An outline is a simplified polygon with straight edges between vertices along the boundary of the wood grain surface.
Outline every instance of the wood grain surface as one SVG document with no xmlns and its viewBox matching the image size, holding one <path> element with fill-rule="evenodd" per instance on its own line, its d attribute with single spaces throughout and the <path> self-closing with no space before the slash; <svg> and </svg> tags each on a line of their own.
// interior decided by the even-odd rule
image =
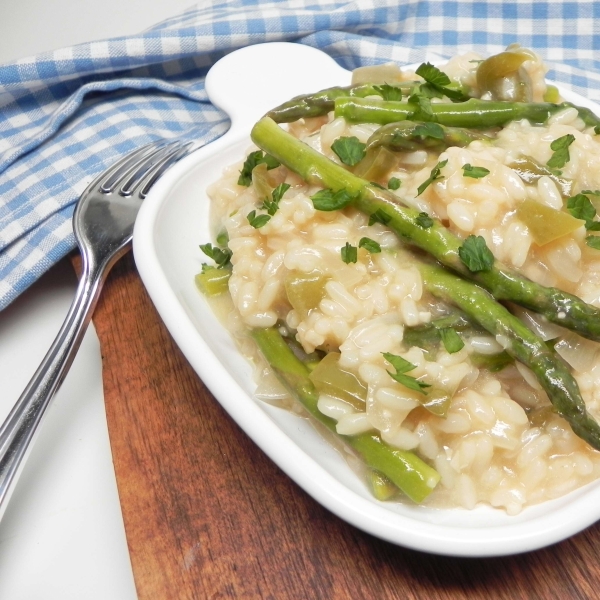
<svg viewBox="0 0 600 600">
<path fill-rule="evenodd" d="M 106 407 L 119 492 L 139 600 L 170 600 L 240 598 L 275 599 L 492 599 L 588 599 L 600 597 L 600 524 L 548 549 L 512 557 L 488 559 L 458 559 L 424 554 L 386 543 L 354 528 L 325 510 L 273 465 L 225 413 L 203 385 L 175 345 L 153 307 L 137 274 L 130 254 L 113 269 L 93 319 L 102 347 Z"/>
</svg>

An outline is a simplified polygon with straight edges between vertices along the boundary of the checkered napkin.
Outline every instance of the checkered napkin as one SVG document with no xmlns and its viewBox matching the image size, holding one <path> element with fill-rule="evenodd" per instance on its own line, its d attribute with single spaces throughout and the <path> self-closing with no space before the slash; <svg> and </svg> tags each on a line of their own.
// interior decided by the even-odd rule
<svg viewBox="0 0 600 600">
<path fill-rule="evenodd" d="M 175 137 L 210 142 L 227 130 L 227 118 L 208 102 L 204 86 L 204 77 L 212 64 L 226 53 L 249 44 L 287 40 L 320 48 L 348 69 L 392 60 L 403 63 L 431 60 L 471 49 L 484 54 L 497 52 L 516 41 L 539 52 L 552 68 L 549 76 L 594 99 L 600 100 L 600 3 L 595 0 L 353 0 L 205 0 L 199 5 L 136 36 L 83 44 L 27 58 L 0 67 L 0 310 L 6 306 L 75 246 L 71 224 L 74 204 L 91 179 L 122 155 L 154 139 Z"/>
</svg>

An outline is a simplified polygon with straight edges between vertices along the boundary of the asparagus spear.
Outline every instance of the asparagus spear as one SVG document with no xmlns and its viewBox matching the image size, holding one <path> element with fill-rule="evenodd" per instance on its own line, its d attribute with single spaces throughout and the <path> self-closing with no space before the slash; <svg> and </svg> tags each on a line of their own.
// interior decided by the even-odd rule
<svg viewBox="0 0 600 600">
<path fill-rule="evenodd" d="M 437 123 L 422 123 L 406 120 L 384 125 L 377 129 L 370 137 L 367 142 L 367 149 L 383 146 L 389 149 L 401 151 L 412 151 L 422 149 L 428 149 L 441 151 L 450 146 L 466 147 L 475 140 L 491 140 L 491 137 L 479 132 L 463 128 L 443 126 Z"/>
<path fill-rule="evenodd" d="M 490 291 L 497 300 L 509 300 L 544 315 L 550 321 L 572 330 L 589 339 L 600 341 L 600 309 L 586 303 L 577 297 L 556 288 L 550 288 L 537 284 L 518 274 L 496 260 L 488 271 L 471 272 L 460 259 L 459 249 L 464 242 L 435 219 L 432 226 L 426 228 L 420 225 L 419 211 L 399 205 L 397 196 L 361 179 L 281 129 L 272 119 L 264 117 L 252 129 L 252 139 L 260 147 L 311 184 L 321 185 L 334 191 L 345 190 L 354 197 L 353 205 L 366 214 L 379 216 L 403 240 L 428 252 L 443 264 L 457 272 L 480 283 Z"/>
<path fill-rule="evenodd" d="M 367 466 L 382 473 L 410 498 L 417 503 L 422 502 L 434 489 L 440 478 L 438 473 L 413 453 L 396 449 L 383 442 L 377 433 L 365 433 L 354 436 L 339 436 L 361 456 Z M 276 328 L 252 330 L 252 336 L 266 360 L 282 383 L 303 405 L 311 415 L 336 434 L 336 421 L 320 412 L 317 406 L 318 394 L 312 382 L 308 376 L 310 372 L 307 366 L 299 360 L 289 347 Z"/>
<path fill-rule="evenodd" d="M 381 95 L 377 85 L 368 83 L 342 87 L 334 87 L 322 90 L 316 93 L 298 96 L 282 104 L 268 112 L 266 116 L 268 116 L 278 123 L 285 123 L 292 122 L 301 118 L 320 116 L 334 110 L 336 98 L 345 97 L 364 97 L 372 95 Z M 387 85 L 396 89 L 404 96 L 408 96 L 420 82 L 407 82 L 407 83 Z"/>
<path fill-rule="evenodd" d="M 505 349 L 507 353 L 530 368 L 547 394 L 557 413 L 567 420 L 576 434 L 596 449 L 600 449 L 600 426 L 588 413 L 576 382 L 563 361 L 547 347 L 545 343 L 483 289 L 439 267 L 422 263 L 417 263 L 425 289 L 435 296 L 455 305 L 495 336 L 501 336 L 507 343 Z"/>
<path fill-rule="evenodd" d="M 569 103 L 554 104 L 550 103 L 531 103 L 492 101 L 473 99 L 459 103 L 430 103 L 431 115 L 422 112 L 416 104 L 410 102 L 378 100 L 341 96 L 335 99 L 335 117 L 343 117 L 350 122 L 386 124 L 409 119 L 437 122 L 446 126 L 477 128 L 487 128 L 505 125 L 511 121 L 525 119 L 533 123 L 545 123 L 550 116 L 568 107 L 575 107 L 588 127 L 600 125 L 600 119 L 589 110 Z"/>
</svg>

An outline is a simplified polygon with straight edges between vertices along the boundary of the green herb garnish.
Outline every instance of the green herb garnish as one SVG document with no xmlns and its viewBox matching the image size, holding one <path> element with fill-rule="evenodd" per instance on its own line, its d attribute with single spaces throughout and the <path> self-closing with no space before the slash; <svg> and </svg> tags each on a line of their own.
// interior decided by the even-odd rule
<svg viewBox="0 0 600 600">
<path fill-rule="evenodd" d="M 394 86 L 387 84 L 383 84 L 381 85 L 375 85 L 374 88 L 379 95 L 386 101 L 398 101 L 402 99 L 402 91 L 400 87 Z"/>
<path fill-rule="evenodd" d="M 490 172 L 489 170 L 483 167 L 473 166 L 467 163 L 462 167 L 464 176 L 477 179 L 482 178 L 489 174 Z"/>
<path fill-rule="evenodd" d="M 375 254 L 381 252 L 381 247 L 379 243 L 372 239 L 367 237 L 364 237 L 360 239 L 358 246 L 360 248 L 364 248 L 371 253 Z"/>
<path fill-rule="evenodd" d="M 227 266 L 230 262 L 232 254 L 231 250 L 227 248 L 222 249 L 218 247 L 214 246 L 213 247 L 211 243 L 207 243 L 199 246 L 203 253 L 210 258 L 215 262 L 218 268 L 223 268 Z"/>
<path fill-rule="evenodd" d="M 279 208 L 279 203 L 286 191 L 290 188 L 290 184 L 285 183 L 281 183 L 274 189 L 271 195 L 271 200 L 265 198 L 261 207 L 267 211 L 269 215 L 273 216 Z"/>
<path fill-rule="evenodd" d="M 386 225 L 391 221 L 391 217 L 383 209 L 379 209 L 370 215 L 368 224 L 370 226 L 376 223 L 380 223 Z"/>
<path fill-rule="evenodd" d="M 492 268 L 494 261 L 494 256 L 487 246 L 485 239 L 481 236 L 469 235 L 458 249 L 459 256 L 464 265 L 472 272 L 488 271 Z"/>
<path fill-rule="evenodd" d="M 278 167 L 281 163 L 272 156 L 259 150 L 249 154 L 244 163 L 238 179 L 238 185 L 246 186 L 247 187 L 251 185 L 252 181 L 252 170 L 258 165 L 262 163 L 266 164 L 268 170 Z"/>
<path fill-rule="evenodd" d="M 415 219 L 415 223 L 421 227 L 427 229 L 433 226 L 434 220 L 425 212 L 421 212 Z"/>
<path fill-rule="evenodd" d="M 247 215 L 247 219 L 250 225 L 256 229 L 258 229 L 266 225 L 271 218 L 271 216 L 267 214 L 261 214 L 257 215 L 255 210 L 253 210 Z"/>
<path fill-rule="evenodd" d="M 586 244 L 590 247 L 594 249 L 600 250 L 600 236 L 598 236 L 590 235 L 585 238 Z"/>
<path fill-rule="evenodd" d="M 336 192 L 330 189 L 324 189 L 319 191 L 311 197 L 315 210 L 326 211 L 331 211 L 343 209 L 353 201 L 355 197 L 344 189 L 339 190 Z"/>
<path fill-rule="evenodd" d="M 447 164 L 448 160 L 445 160 L 438 163 L 432 170 L 428 179 L 423 182 L 418 188 L 418 192 L 417 195 L 420 195 L 431 183 L 444 178 L 441 174 L 441 169 Z"/>
<path fill-rule="evenodd" d="M 353 136 L 349 137 L 341 137 L 335 140 L 331 146 L 331 148 L 344 164 L 350 166 L 354 166 L 360 162 L 365 157 L 366 151 L 366 144 L 359 141 L 357 137 Z"/>
<path fill-rule="evenodd" d="M 394 368 L 396 372 L 387 371 L 394 380 L 408 388 L 419 392 L 426 395 L 426 393 L 423 388 L 431 387 L 429 384 L 423 383 L 411 376 L 404 374 L 416 368 L 416 365 L 413 364 L 401 357 L 390 353 L 382 353 L 384 357 Z"/>
<path fill-rule="evenodd" d="M 444 131 L 442 127 L 438 123 L 430 122 L 426 122 L 417 124 L 414 129 L 414 135 L 419 136 L 423 139 L 428 138 L 440 139 L 444 139 Z"/>
<path fill-rule="evenodd" d="M 595 224 L 594 219 L 597 213 L 595 208 L 587 195 L 581 193 L 569 198 L 566 205 L 569 212 L 572 216 L 578 219 L 584 220 L 586 229 L 595 229 Z"/>
<path fill-rule="evenodd" d="M 452 83 L 448 75 L 430 63 L 424 63 L 419 66 L 415 72 L 427 82 L 427 84 L 452 100 L 459 101 L 467 100 L 468 98 L 461 90 L 450 87 Z"/>
<path fill-rule="evenodd" d="M 459 351 L 464 347 L 464 343 L 462 339 L 458 333 L 451 327 L 447 327 L 439 330 L 442 342 L 446 350 L 450 355 Z"/>
<path fill-rule="evenodd" d="M 567 134 L 553 141 L 550 145 L 551 150 L 553 150 L 553 154 L 546 164 L 550 169 L 560 169 L 570 160 L 570 156 L 568 148 L 574 142 L 575 138 L 573 134 Z"/>
<path fill-rule="evenodd" d="M 402 183 L 400 179 L 396 177 L 391 177 L 393 178 L 390 178 L 387 185 L 388 189 L 393 190 L 398 190 L 401 186 Z"/>
<path fill-rule="evenodd" d="M 344 263 L 348 264 L 357 262 L 357 247 L 350 244 L 346 242 L 345 246 L 341 248 L 341 257 Z"/>
</svg>

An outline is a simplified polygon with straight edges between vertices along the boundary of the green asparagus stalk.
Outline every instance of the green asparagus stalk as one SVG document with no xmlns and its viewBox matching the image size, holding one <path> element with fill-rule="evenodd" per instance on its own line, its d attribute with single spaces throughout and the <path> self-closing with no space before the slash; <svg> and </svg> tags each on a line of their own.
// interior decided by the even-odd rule
<svg viewBox="0 0 600 600">
<path fill-rule="evenodd" d="M 312 94 L 298 96 L 282 104 L 268 112 L 266 116 L 271 118 L 278 123 L 286 123 L 295 121 L 301 118 L 305 118 L 325 115 L 329 112 L 334 110 L 336 99 L 342 97 L 363 97 L 374 95 L 379 95 L 378 85 L 367 83 L 350 86 L 328 88 Z M 419 83 L 414 81 L 400 84 L 394 84 L 390 86 L 398 89 L 403 96 L 408 96 Z"/>
<path fill-rule="evenodd" d="M 476 128 L 486 128 L 503 126 L 512 121 L 526 119 L 533 123 L 541 124 L 546 122 L 550 116 L 572 105 L 568 103 L 555 104 L 551 103 L 528 103 L 480 100 L 474 99 L 459 103 L 431 103 L 431 115 L 424 114 L 416 104 L 410 102 L 369 99 L 341 96 L 335 99 L 335 117 L 343 117 L 351 123 L 374 123 L 383 125 L 404 120 L 434 121 L 446 126 Z M 575 106 L 588 125 L 600 124 L 600 120 L 589 110 Z"/>
<path fill-rule="evenodd" d="M 487 292 L 478 286 L 459 277 L 437 266 L 421 263 L 416 263 L 422 277 L 424 288 L 433 295 L 447 302 L 454 304 L 488 331 L 506 341 L 505 349 L 508 354 L 531 369 L 540 384 L 547 394 L 556 412 L 567 420 L 576 434 L 596 449 L 600 449 L 600 425 L 588 414 L 577 384 L 563 361 L 538 337 Z"/>
<path fill-rule="evenodd" d="M 422 123 L 406 120 L 380 126 L 370 137 L 367 142 L 367 149 L 375 148 L 381 146 L 398 151 L 413 151 L 421 149 L 435 150 L 440 152 L 451 146 L 465 147 L 475 140 L 491 140 L 491 137 L 480 132 L 464 128 L 443 126 L 437 123 Z"/>
<path fill-rule="evenodd" d="M 339 436 L 342 440 L 356 451 L 368 467 L 382 473 L 413 501 L 419 503 L 426 499 L 436 486 L 440 478 L 438 473 L 413 453 L 396 449 L 383 442 L 377 433 L 365 433 L 354 436 Z M 293 396 L 297 398 L 311 415 L 336 435 L 336 421 L 321 413 L 318 408 L 318 394 L 309 376 L 310 371 L 307 366 L 296 357 L 276 328 L 252 330 L 252 335 L 265 359 L 279 379 Z"/>
<path fill-rule="evenodd" d="M 422 227 L 418 211 L 398 204 L 398 198 L 395 194 L 371 184 L 356 176 L 283 130 L 271 118 L 263 118 L 254 126 L 251 136 L 256 144 L 311 184 L 321 185 L 334 191 L 345 190 L 354 197 L 353 206 L 368 215 L 376 214 L 385 217 L 386 224 L 404 241 L 425 250 L 446 266 L 466 277 L 474 280 L 486 287 L 497 300 L 509 300 L 543 315 L 550 321 L 572 330 L 589 339 L 600 341 L 600 309 L 589 305 L 579 298 L 556 288 L 544 287 L 516 273 L 496 260 L 488 271 L 470 272 L 459 258 L 459 249 L 464 242 L 435 219 L 431 227 Z"/>
</svg>

